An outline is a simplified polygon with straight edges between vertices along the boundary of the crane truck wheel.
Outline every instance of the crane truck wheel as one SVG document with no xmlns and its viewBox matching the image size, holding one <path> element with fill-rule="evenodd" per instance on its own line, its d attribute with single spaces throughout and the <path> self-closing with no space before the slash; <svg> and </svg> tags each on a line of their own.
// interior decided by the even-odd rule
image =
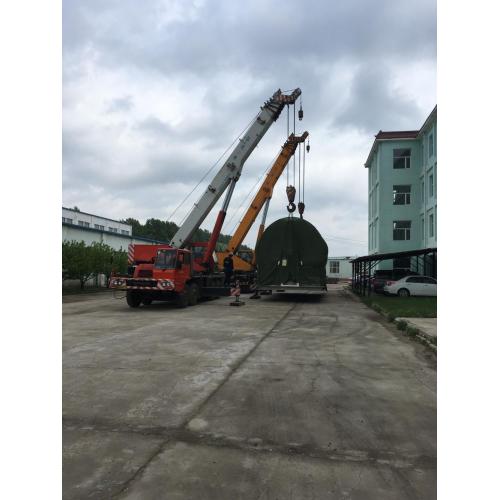
<svg viewBox="0 0 500 500">
<path fill-rule="evenodd" d="M 175 302 L 178 308 L 183 308 L 187 307 L 188 303 L 188 287 L 186 287 L 186 289 L 182 292 L 178 292 L 176 298 Z"/>
<path fill-rule="evenodd" d="M 142 301 L 143 304 L 147 306 L 151 305 L 152 301 L 152 299 L 150 298 L 144 298 Z"/>
<path fill-rule="evenodd" d="M 133 308 L 136 308 L 140 306 L 142 299 L 140 292 L 139 292 L 135 290 L 128 290 L 126 296 L 126 300 L 128 305 Z"/>
<path fill-rule="evenodd" d="M 191 283 L 193 284 L 188 285 L 187 289 L 188 301 L 188 305 L 193 306 L 197 304 L 199 296 L 199 288 L 197 284 L 195 283 Z"/>
</svg>

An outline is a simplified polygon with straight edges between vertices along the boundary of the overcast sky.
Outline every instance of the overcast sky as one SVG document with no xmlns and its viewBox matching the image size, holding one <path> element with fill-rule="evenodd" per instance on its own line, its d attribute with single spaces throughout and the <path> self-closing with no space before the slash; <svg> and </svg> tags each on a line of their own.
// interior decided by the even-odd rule
<svg viewBox="0 0 500 500">
<path fill-rule="evenodd" d="M 152 217 L 166 219 L 250 121 L 275 90 L 301 87 L 304 120 L 296 123 L 297 134 L 306 129 L 310 134 L 311 151 L 306 158 L 305 218 L 315 225 L 328 243 L 330 256 L 365 254 L 367 250 L 367 172 L 363 165 L 378 130 L 419 129 L 436 103 L 436 8 L 434 0 L 396 2 L 383 0 L 296 1 L 174 0 L 63 0 L 63 204 L 114 219 L 133 217 L 143 222 Z M 247 161 L 235 191 L 223 231 L 230 234 L 250 202 L 249 193 L 276 156 L 287 136 L 286 109 Z M 268 217 L 268 223 L 286 215 L 286 172 L 276 186 Z M 178 224 L 206 188 L 210 175 L 171 219 Z M 202 227 L 212 229 L 222 198 Z M 246 243 L 254 247 L 256 227 L 247 236 Z"/>
</svg>

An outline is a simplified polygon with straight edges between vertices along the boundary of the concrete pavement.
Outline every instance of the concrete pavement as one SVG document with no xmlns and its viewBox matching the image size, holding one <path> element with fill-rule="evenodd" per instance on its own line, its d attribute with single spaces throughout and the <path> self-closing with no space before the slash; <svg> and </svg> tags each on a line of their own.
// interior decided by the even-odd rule
<svg viewBox="0 0 500 500">
<path fill-rule="evenodd" d="M 436 382 L 435 359 L 423 346 L 399 335 L 396 328 L 337 286 L 320 300 L 267 296 L 238 308 L 229 307 L 229 297 L 181 310 L 164 303 L 134 310 L 106 295 L 65 302 L 63 308 L 63 498 L 191 499 L 284 498 L 311 499 L 337 498 L 368 499 L 434 499 L 436 482 Z"/>
<path fill-rule="evenodd" d="M 437 340 L 437 318 L 417 318 L 403 317 L 401 318 L 397 318 L 397 320 L 402 320 L 407 322 L 409 326 L 412 326 L 418 329 L 424 335 L 432 339 Z"/>
</svg>

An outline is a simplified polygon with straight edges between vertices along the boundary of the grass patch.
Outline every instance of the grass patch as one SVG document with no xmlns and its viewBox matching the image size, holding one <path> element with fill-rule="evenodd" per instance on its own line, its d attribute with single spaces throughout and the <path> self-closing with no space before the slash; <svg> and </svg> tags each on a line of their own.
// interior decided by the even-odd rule
<svg viewBox="0 0 500 500">
<path fill-rule="evenodd" d="M 437 317 L 437 297 L 409 297 L 387 296 L 376 294 L 370 296 L 360 297 L 365 304 L 379 312 L 382 311 L 393 318 L 398 317 L 414 317 L 433 318 Z"/>
</svg>

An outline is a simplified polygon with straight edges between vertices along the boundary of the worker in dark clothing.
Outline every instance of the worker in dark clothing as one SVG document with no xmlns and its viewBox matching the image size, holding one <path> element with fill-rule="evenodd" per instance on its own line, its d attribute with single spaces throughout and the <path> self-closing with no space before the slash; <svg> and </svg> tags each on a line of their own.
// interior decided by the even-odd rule
<svg viewBox="0 0 500 500">
<path fill-rule="evenodd" d="M 231 278 L 232 278 L 234 265 L 233 264 L 233 254 L 229 252 L 229 255 L 224 259 L 223 264 L 223 270 L 225 274 L 224 286 L 230 286 Z"/>
</svg>

